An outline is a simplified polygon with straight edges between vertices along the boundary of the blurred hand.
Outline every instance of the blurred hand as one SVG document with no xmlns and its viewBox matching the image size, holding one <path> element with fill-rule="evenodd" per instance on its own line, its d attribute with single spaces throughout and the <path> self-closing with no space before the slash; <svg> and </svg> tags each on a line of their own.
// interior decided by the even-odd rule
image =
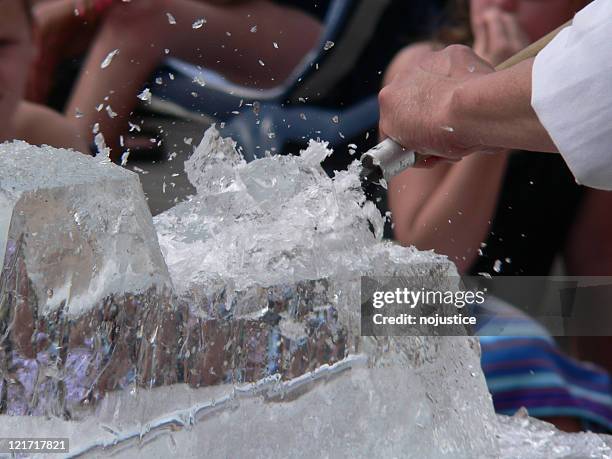
<svg viewBox="0 0 612 459">
<path fill-rule="evenodd" d="M 495 66 L 505 61 L 526 47 L 530 44 L 529 38 L 518 22 L 516 15 L 503 11 L 498 8 L 491 8 L 484 12 L 481 18 L 478 19 L 474 25 L 474 42 L 473 49 L 478 55 L 491 64 Z"/>
<path fill-rule="evenodd" d="M 455 45 L 438 52 L 430 52 L 424 55 L 420 65 L 416 65 L 404 72 L 397 75 L 379 94 L 380 116 L 380 130 L 382 135 L 390 137 L 406 148 L 421 153 L 456 160 L 470 153 L 484 149 L 479 143 L 477 134 L 462 131 L 460 120 L 454 112 L 456 101 L 456 91 L 466 81 L 494 72 L 493 67 L 475 54 L 469 47 Z"/>
</svg>

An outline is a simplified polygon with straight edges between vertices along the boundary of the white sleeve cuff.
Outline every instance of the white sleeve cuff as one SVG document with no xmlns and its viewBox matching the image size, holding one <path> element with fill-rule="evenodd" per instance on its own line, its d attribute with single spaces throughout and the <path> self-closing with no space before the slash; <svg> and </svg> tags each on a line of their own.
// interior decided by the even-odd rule
<svg viewBox="0 0 612 459">
<path fill-rule="evenodd" d="M 596 0 L 575 17 L 573 25 L 562 31 L 535 59 L 532 78 L 532 106 L 574 175 L 578 183 L 595 188 L 612 190 L 612 0 Z"/>
</svg>

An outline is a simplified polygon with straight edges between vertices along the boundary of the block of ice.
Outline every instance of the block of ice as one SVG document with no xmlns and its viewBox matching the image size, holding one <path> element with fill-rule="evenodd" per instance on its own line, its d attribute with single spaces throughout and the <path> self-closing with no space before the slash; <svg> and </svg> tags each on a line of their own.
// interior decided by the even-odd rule
<svg viewBox="0 0 612 459">
<path fill-rule="evenodd" d="M 502 438 L 480 367 L 478 341 L 465 337 L 360 337 L 360 275 L 410 276 L 419 286 L 449 290 L 457 288 L 454 266 L 444 257 L 381 241 L 382 217 L 362 194 L 356 165 L 329 180 L 318 164 L 331 152 L 322 144 L 314 143 L 298 157 L 272 157 L 245 164 L 232 142 L 210 129 L 186 167 L 199 194 L 154 219 L 178 299 L 164 292 L 171 284 L 137 177 L 112 165 L 66 151 L 33 148 L 19 142 L 0 146 L 0 158 L 7 167 L 0 172 L 0 228 L 4 263 L 0 288 L 0 438 L 15 434 L 70 438 L 71 454 L 162 457 L 246 457 L 505 457 L 496 440 Z M 519 444 L 523 434 L 537 438 L 541 430 L 509 429 L 501 423 Z M 607 445 L 591 439 L 579 446 L 584 453 Z M 574 441 L 558 435 L 556 439 L 570 453 Z"/>
<path fill-rule="evenodd" d="M 192 439 L 193 451 L 203 448 L 219 456 L 245 456 L 247 449 L 278 457 L 290 451 L 293 455 L 452 457 L 485 456 L 497 448 L 490 430 L 496 421 L 479 366 L 478 344 L 467 338 L 404 337 L 398 338 L 366 338 L 359 336 L 360 276 L 367 274 L 382 276 L 406 275 L 428 288 L 457 289 L 455 267 L 444 257 L 382 241 L 382 216 L 362 192 L 357 164 L 329 179 L 319 164 L 330 152 L 324 144 L 313 142 L 300 156 L 263 158 L 247 164 L 236 156 L 235 146 L 212 128 L 186 165 L 188 176 L 198 189 L 197 195 L 154 219 L 160 242 L 177 294 L 182 300 L 188 316 L 195 318 L 189 332 L 182 331 L 195 345 L 189 346 L 186 368 L 200 368 L 195 377 L 185 376 L 192 386 L 209 386 L 210 377 L 202 379 L 202 370 L 211 366 L 214 375 L 234 375 L 216 381 L 240 383 L 261 381 L 276 374 L 283 384 L 290 384 L 329 365 L 342 366 L 352 359 L 365 359 L 365 368 L 342 372 L 334 382 L 314 387 L 309 394 L 281 405 L 267 405 L 249 401 L 240 402 L 239 415 L 210 423 Z M 209 321 L 216 320 L 215 342 L 219 339 L 229 345 L 245 341 L 231 331 L 236 323 L 251 321 L 244 329 L 250 347 L 239 346 L 215 360 L 197 336 L 210 334 Z M 236 438 L 248 435 L 251 440 L 244 450 Z M 257 428 L 238 421 L 257 417 Z M 248 359 L 235 359 L 247 349 Z M 309 419 L 296 426 L 297 419 Z"/>
<path fill-rule="evenodd" d="M 75 152 L 47 147 L 33 147 L 23 142 L 0 144 L 0 257 L 6 269 L 18 252 L 23 260 L 39 312 L 47 314 L 61 308 L 64 313 L 77 316 L 113 293 L 141 293 L 153 286 L 170 287 L 167 270 L 158 245 L 149 210 L 143 195 L 137 175 L 124 169 Z"/>
<path fill-rule="evenodd" d="M 171 380 L 151 369 L 151 361 L 162 362 L 164 357 L 151 344 L 137 338 L 138 333 L 150 333 L 152 319 L 161 320 L 171 315 L 169 297 L 171 282 L 159 247 L 149 211 L 137 175 L 114 165 L 72 151 L 34 147 L 22 142 L 0 144 L 0 260 L 2 264 L 0 277 L 0 413 L 23 414 L 71 415 L 72 409 L 95 400 L 106 391 L 125 386 L 133 381 Z M 160 332 L 160 340 L 166 337 Z"/>
</svg>

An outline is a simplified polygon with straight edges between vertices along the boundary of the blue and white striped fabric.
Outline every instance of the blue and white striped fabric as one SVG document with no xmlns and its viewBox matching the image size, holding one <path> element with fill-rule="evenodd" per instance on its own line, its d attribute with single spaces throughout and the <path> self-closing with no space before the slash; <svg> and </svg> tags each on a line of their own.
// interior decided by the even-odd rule
<svg viewBox="0 0 612 459">
<path fill-rule="evenodd" d="M 492 395 L 495 408 L 498 413 L 511 415 L 524 406 L 532 416 L 541 418 L 552 417 L 574 417 L 582 421 L 584 426 L 594 431 L 612 432 L 612 380 L 609 373 L 597 366 L 576 360 L 564 354 L 557 346 L 553 338 L 535 320 L 496 298 L 476 309 L 475 314 L 487 317 L 487 322 L 477 330 L 482 350 L 481 362 L 489 390 Z"/>
</svg>

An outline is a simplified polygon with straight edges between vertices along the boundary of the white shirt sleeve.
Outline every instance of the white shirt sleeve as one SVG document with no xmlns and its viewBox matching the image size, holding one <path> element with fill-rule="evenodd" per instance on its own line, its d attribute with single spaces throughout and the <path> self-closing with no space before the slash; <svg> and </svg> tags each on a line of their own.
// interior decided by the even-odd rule
<svg viewBox="0 0 612 459">
<path fill-rule="evenodd" d="M 535 59 L 532 78 L 532 106 L 574 175 L 578 183 L 595 188 L 612 190 L 612 0 L 596 0 L 577 14 L 572 25 L 561 32 Z"/>
</svg>

